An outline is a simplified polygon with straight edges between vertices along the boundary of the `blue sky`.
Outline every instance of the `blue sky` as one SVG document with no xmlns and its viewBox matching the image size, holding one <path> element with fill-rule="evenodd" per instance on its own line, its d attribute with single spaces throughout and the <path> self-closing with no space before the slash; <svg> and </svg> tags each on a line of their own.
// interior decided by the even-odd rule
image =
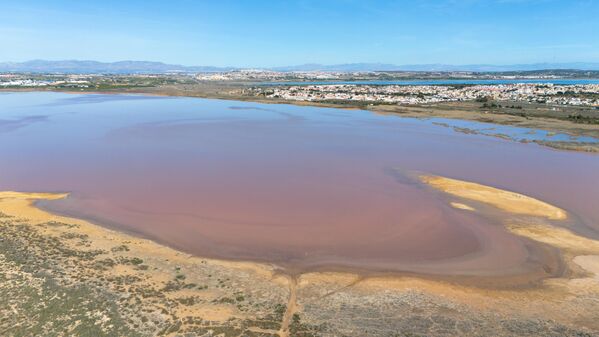
<svg viewBox="0 0 599 337">
<path fill-rule="evenodd" d="M 0 61 L 23 61 L 33 59 L 89 59 L 103 61 L 132 60 L 148 60 L 189 65 L 240 66 L 248 67 L 292 65 L 308 63 L 332 64 L 362 62 L 377 62 L 399 64 L 425 64 L 429 63 L 466 64 L 480 63 L 499 64 L 550 62 L 599 62 L 599 0 L 418 0 L 406 1 L 328 0 L 264 1 L 257 0 L 101 1 L 45 1 L 0 1 Z"/>
</svg>

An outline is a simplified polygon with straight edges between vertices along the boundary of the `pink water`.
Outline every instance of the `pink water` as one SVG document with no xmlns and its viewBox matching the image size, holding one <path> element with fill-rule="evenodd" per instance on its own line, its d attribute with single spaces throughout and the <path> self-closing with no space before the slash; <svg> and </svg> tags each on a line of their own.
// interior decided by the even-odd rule
<svg viewBox="0 0 599 337">
<path fill-rule="evenodd" d="M 411 180 L 413 172 L 423 172 L 481 183 L 530 195 L 568 210 L 574 217 L 568 225 L 584 235 L 596 236 L 599 226 L 599 155 L 560 151 L 488 137 L 458 133 L 424 120 L 375 115 L 369 112 L 201 99 L 40 93 L 0 94 L 0 190 L 72 192 L 68 199 L 40 204 L 54 212 L 86 218 L 103 225 L 138 234 L 200 256 L 263 261 L 300 269 L 340 266 L 382 270 L 464 274 L 518 273 L 545 263 L 529 242 L 506 232 L 493 218 L 448 207 L 449 198 Z"/>
</svg>

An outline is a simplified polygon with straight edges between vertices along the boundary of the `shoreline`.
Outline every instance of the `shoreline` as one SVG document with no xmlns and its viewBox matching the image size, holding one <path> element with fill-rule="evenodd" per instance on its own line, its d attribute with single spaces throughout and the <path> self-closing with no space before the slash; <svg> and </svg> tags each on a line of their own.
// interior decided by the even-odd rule
<svg viewBox="0 0 599 337">
<path fill-rule="evenodd" d="M 193 254 L 140 232 L 126 231 L 116 225 L 106 225 L 101 221 L 96 221 L 67 214 L 55 213 L 42 206 L 38 207 L 38 202 L 66 198 L 69 193 L 40 193 L 0 192 L 0 200 L 27 195 L 28 207 L 49 219 L 57 219 L 84 224 L 97 230 L 105 230 L 129 239 L 135 239 L 170 250 L 177 254 L 186 254 L 193 258 L 210 260 L 215 263 L 247 264 L 264 269 L 268 269 L 277 274 L 295 279 L 307 274 L 350 274 L 363 280 L 383 278 L 417 278 L 433 282 L 437 281 L 482 288 L 528 288 L 541 285 L 547 279 L 568 276 L 566 265 L 572 261 L 561 261 L 562 265 L 547 275 L 534 277 L 532 282 L 526 275 L 518 273 L 511 275 L 494 274 L 485 276 L 484 274 L 451 274 L 422 271 L 373 269 L 364 266 L 339 264 L 324 261 L 308 267 L 299 268 L 266 260 L 257 260 Z M 475 203 L 483 203 L 512 214 L 546 218 L 550 220 L 563 220 L 570 218 L 565 211 L 554 206 L 530 197 L 513 192 L 501 190 L 479 184 L 431 175 L 421 175 L 417 177 L 427 186 L 442 193 L 459 197 L 460 202 L 447 200 L 449 206 L 468 212 L 480 212 Z M 567 233 L 571 240 L 594 242 L 594 240 L 580 236 L 564 228 L 553 228 L 553 224 L 531 225 L 518 223 L 517 220 L 509 219 L 504 223 L 506 230 L 531 241 L 535 244 L 546 244 L 553 248 L 564 248 L 558 244 L 547 244 L 546 238 L 525 229 L 530 226 L 545 226 L 547 233 L 562 232 Z M 599 240 L 597 252 L 599 255 Z M 445 260 L 440 260 L 441 265 Z"/>
<path fill-rule="evenodd" d="M 436 272 L 430 267 L 419 270 L 399 269 L 395 266 L 383 267 L 384 266 L 367 267 L 365 263 L 357 264 L 342 263 L 338 261 L 324 259 L 316 263 L 301 266 L 298 261 L 280 262 L 274 262 L 267 259 L 255 259 L 239 257 L 221 256 L 217 254 L 197 254 L 190 252 L 183 248 L 172 245 L 157 238 L 142 232 L 124 229 L 117 224 L 109 224 L 105 221 L 67 213 L 56 212 L 43 206 L 38 205 L 39 200 L 34 200 L 31 205 L 36 208 L 53 216 L 69 219 L 74 219 L 85 222 L 93 226 L 117 233 L 126 236 L 148 241 L 154 244 L 194 258 L 211 260 L 216 263 L 220 262 L 229 263 L 247 263 L 272 269 L 273 273 L 291 279 L 300 279 L 303 275 L 320 274 L 329 274 L 350 275 L 364 281 L 368 280 L 414 278 L 434 282 L 441 282 L 483 289 L 527 289 L 540 286 L 547 278 L 562 277 L 565 270 L 562 264 L 550 274 L 540 275 L 518 271 L 506 274 L 502 272 L 491 274 L 474 273 L 470 274 L 449 274 L 443 271 Z M 453 263 L 439 260 L 440 265 Z M 536 250 L 534 241 L 529 249 Z M 456 257 L 457 262 L 466 257 Z"/>
<path fill-rule="evenodd" d="M 94 226 L 152 242 L 157 245 L 163 246 L 178 252 L 205 259 L 238 263 L 251 263 L 266 266 L 273 269 L 277 273 L 294 279 L 306 274 L 317 273 L 336 273 L 353 275 L 363 280 L 382 278 L 400 278 L 407 277 L 465 285 L 480 288 L 524 288 L 531 288 L 539 285 L 548 278 L 563 277 L 567 270 L 565 263 L 551 248 L 523 236 L 521 240 L 530 257 L 535 257 L 531 263 L 525 261 L 521 264 L 508 266 L 503 269 L 481 269 L 479 260 L 498 248 L 484 247 L 472 254 L 443 259 L 406 263 L 393 263 L 389 261 L 374 261 L 370 263 L 366 260 L 356 263 L 343 258 L 335 259 L 325 257 L 312 261 L 291 260 L 287 261 L 277 261 L 266 258 L 256 259 L 224 255 L 216 253 L 197 254 L 184 248 L 139 231 L 125 230 L 121 225 L 97 218 L 90 218 L 74 213 L 66 213 L 56 212 L 49 207 L 39 205 L 43 200 L 33 200 L 32 206 L 51 215 L 84 221 Z M 529 215 L 542 216 L 546 210 L 554 213 L 549 219 L 566 220 L 566 212 L 556 207 L 526 196 L 472 183 L 441 177 L 422 175 L 417 178 L 427 187 L 450 193 L 438 186 L 451 181 L 455 185 L 462 185 L 469 189 L 485 189 L 489 198 L 499 194 L 500 204 L 494 204 L 479 198 L 470 201 L 487 203 L 511 214 L 526 213 L 527 207 L 541 207 L 541 212 L 533 210 Z M 453 207 L 476 212 L 476 208 L 460 203 L 457 207 L 449 200 L 444 200 Z M 501 202 L 501 194 L 513 195 L 517 200 L 512 200 L 502 207 Z M 544 269 L 538 268 L 536 259 L 545 260 L 550 267 Z M 434 184 L 432 179 L 437 179 L 442 184 Z M 487 236 L 480 236 L 481 241 L 488 240 Z M 499 213 L 486 216 L 501 216 Z M 524 201 L 525 205 L 519 206 Z"/>
<path fill-rule="evenodd" d="M 414 311 L 434 315 L 447 315 L 447 305 L 460 311 L 459 320 L 467 320 L 472 316 L 489 329 L 520 329 L 503 325 L 512 321 L 523 328 L 533 325 L 537 329 L 558 325 L 561 330 L 581 329 L 583 333 L 599 332 L 599 323 L 593 320 L 594 307 L 599 299 L 599 241 L 579 236 L 564 228 L 553 227 L 549 222 L 528 223 L 520 216 L 545 216 L 545 210 L 552 210 L 547 221 L 562 221 L 563 215 L 558 208 L 526 196 L 516 195 L 516 200 L 523 200 L 529 206 L 517 208 L 520 215 L 506 225 L 506 230 L 530 240 L 558 249 L 563 255 L 566 271 L 555 276 L 515 287 L 483 286 L 417 275 L 370 275 L 330 270 L 312 271 L 291 277 L 272 264 L 213 259 L 190 255 L 147 239 L 136 237 L 82 220 L 54 215 L 34 207 L 34 199 L 60 199 L 66 194 L 0 192 L 0 271 L 15 273 L 20 269 L 4 260 L 15 252 L 6 249 L 7 240 L 24 240 L 13 249 L 29 249 L 27 263 L 37 265 L 36 259 L 43 259 L 41 266 L 49 264 L 60 271 L 50 273 L 65 287 L 83 284 L 102 293 L 108 292 L 119 297 L 117 313 L 134 323 L 121 323 L 124 328 L 137 326 L 145 331 L 165 331 L 167 335 L 213 329 L 232 336 L 240 333 L 283 337 L 296 335 L 301 331 L 312 331 L 313 335 L 333 336 L 349 329 L 368 329 L 368 326 L 355 326 L 341 318 L 359 315 L 380 315 L 377 310 L 388 310 L 389 300 L 400 313 L 408 305 L 407 317 L 412 317 Z M 516 194 L 481 185 L 435 176 L 419 176 L 434 189 L 459 198 L 459 204 L 450 204 L 466 212 L 480 212 L 476 196 L 467 195 L 480 188 L 492 194 L 494 207 L 506 206 Z M 341 305 L 347 308 L 335 318 L 325 319 Z M 157 310 L 165 310 L 170 314 L 151 314 Z M 580 312 L 581 305 L 585 305 L 586 315 Z M 109 322 L 116 322 L 117 316 L 110 316 Z M 140 321 L 141 317 L 149 317 L 149 321 Z M 395 324 L 409 324 L 400 320 Z M 414 329 L 408 325 L 401 329 Z"/>
</svg>

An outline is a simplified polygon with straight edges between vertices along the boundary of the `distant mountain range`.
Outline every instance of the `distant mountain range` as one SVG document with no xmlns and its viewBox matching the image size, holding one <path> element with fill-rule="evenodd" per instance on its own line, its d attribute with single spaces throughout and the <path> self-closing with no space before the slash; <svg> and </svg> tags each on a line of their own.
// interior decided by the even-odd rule
<svg viewBox="0 0 599 337">
<path fill-rule="evenodd" d="M 217 72 L 233 70 L 236 68 L 230 67 L 192 66 L 172 65 L 159 62 L 141 61 L 128 61 L 110 62 L 112 63 L 84 60 L 65 60 L 57 61 L 35 60 L 17 63 L 13 62 L 0 63 L 0 72 L 23 72 L 46 73 L 100 73 L 123 74 L 158 73 L 197 72 Z"/>
<path fill-rule="evenodd" d="M 189 66 L 167 64 L 159 62 L 139 61 L 100 62 L 96 61 L 66 60 L 59 61 L 34 60 L 23 62 L 0 62 L 0 72 L 24 72 L 47 73 L 99 73 L 122 74 L 177 73 L 212 72 L 219 72 L 246 69 L 237 67 Z M 599 62 L 591 63 L 577 62 L 579 63 L 541 63 L 531 64 L 497 65 L 480 64 L 466 65 L 429 64 L 417 65 L 398 65 L 379 63 L 357 63 L 332 65 L 308 64 L 294 66 L 263 68 L 269 70 L 286 72 L 295 71 L 324 71 L 347 72 L 384 71 L 416 71 L 439 72 L 464 71 L 471 72 L 498 72 L 529 71 L 555 69 L 584 70 L 599 70 Z"/>
</svg>

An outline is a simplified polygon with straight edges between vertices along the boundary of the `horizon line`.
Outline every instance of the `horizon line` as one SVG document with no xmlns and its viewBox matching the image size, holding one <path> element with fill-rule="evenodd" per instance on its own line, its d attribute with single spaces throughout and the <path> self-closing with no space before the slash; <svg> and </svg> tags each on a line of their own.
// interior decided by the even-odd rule
<svg viewBox="0 0 599 337">
<path fill-rule="evenodd" d="M 323 66 L 327 67 L 331 66 L 352 65 L 375 65 L 394 66 L 398 67 L 405 66 L 450 66 L 454 67 L 467 66 L 492 66 L 497 67 L 520 66 L 532 65 L 555 64 L 594 64 L 599 65 L 599 61 L 562 61 L 550 62 L 544 61 L 520 63 L 465 63 L 461 64 L 436 62 L 438 63 L 392 63 L 376 61 L 372 62 L 363 61 L 357 62 L 323 63 L 313 62 L 300 63 L 281 65 L 255 66 L 225 65 L 195 64 L 187 64 L 172 62 L 143 59 L 123 59 L 112 61 L 105 61 L 94 59 L 63 58 L 59 59 L 32 58 L 22 61 L 4 61 L 0 60 L 0 64 L 20 64 L 38 61 L 47 62 L 93 62 L 106 64 L 110 64 L 126 62 L 132 62 L 141 63 L 143 62 L 186 67 L 202 67 L 225 68 L 250 69 L 268 69 L 289 67 L 310 66 Z"/>
</svg>

